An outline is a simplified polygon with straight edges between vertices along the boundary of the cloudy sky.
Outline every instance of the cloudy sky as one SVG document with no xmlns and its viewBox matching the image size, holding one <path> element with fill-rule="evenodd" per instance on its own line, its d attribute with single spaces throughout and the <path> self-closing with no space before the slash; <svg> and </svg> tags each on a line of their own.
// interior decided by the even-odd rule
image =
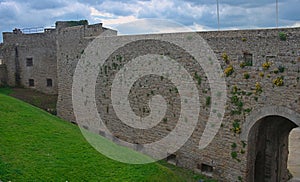
<svg viewBox="0 0 300 182">
<path fill-rule="evenodd" d="M 217 29 L 217 11 L 216 0 L 125 0 L 121 1 L 115 0 L 17 0 L 0 0 L 0 31 L 11 31 L 15 28 L 42 27 L 49 27 L 54 26 L 55 21 L 62 20 L 77 20 L 86 19 L 91 23 L 95 23 L 102 22 L 104 26 L 116 29 L 122 34 L 149 33 L 161 32 L 180 31 L 179 24 L 192 30 L 210 30 Z M 257 28 L 276 27 L 276 0 L 219 0 L 220 11 L 220 25 L 221 29 L 234 29 Z M 279 0 L 279 26 L 300 26 L 300 0 Z M 0 35 L 0 42 L 2 42 L 2 35 Z"/>
</svg>

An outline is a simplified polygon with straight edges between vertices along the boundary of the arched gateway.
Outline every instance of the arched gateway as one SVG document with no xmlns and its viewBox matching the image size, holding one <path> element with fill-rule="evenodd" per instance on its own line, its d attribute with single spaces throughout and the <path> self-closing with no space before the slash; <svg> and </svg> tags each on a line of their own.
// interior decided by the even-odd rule
<svg viewBox="0 0 300 182">
<path fill-rule="evenodd" d="M 253 181 L 258 182 L 262 181 L 275 182 L 288 181 L 288 175 L 287 165 L 288 155 L 288 139 L 290 131 L 294 128 L 300 125 L 300 114 L 285 107 L 277 106 L 268 106 L 252 112 L 250 116 L 246 118 L 246 122 L 243 126 L 244 133 L 241 136 L 242 140 L 247 141 L 248 145 L 247 166 L 247 181 L 251 182 Z"/>
</svg>

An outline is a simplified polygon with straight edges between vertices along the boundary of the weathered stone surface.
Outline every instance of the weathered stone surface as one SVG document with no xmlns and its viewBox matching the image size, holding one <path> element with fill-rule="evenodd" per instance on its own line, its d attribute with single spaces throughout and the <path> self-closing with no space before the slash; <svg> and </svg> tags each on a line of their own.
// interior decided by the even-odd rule
<svg viewBox="0 0 300 182">
<path fill-rule="evenodd" d="M 221 127 L 214 139 L 205 149 L 198 149 L 199 142 L 210 114 L 211 103 L 207 103 L 207 99 L 212 96 L 206 72 L 187 52 L 178 46 L 165 42 L 146 39 L 148 35 L 142 35 L 146 40 L 134 41 L 118 49 L 109 57 L 101 68 L 99 73 L 95 90 L 97 108 L 102 119 L 114 137 L 110 137 L 117 141 L 124 140 L 135 145 L 136 150 L 143 150 L 144 145 L 158 140 L 164 137 L 174 129 L 180 116 L 181 105 L 180 95 L 176 90 L 176 86 L 169 80 L 156 75 L 149 75 L 137 80 L 132 87 L 128 96 L 131 108 L 137 116 L 146 117 L 150 111 L 148 102 L 155 95 L 162 95 L 168 105 L 165 117 L 159 124 L 149 130 L 137 129 L 123 123 L 117 116 L 112 105 L 111 96 L 111 87 L 115 76 L 124 65 L 139 55 L 150 54 L 156 54 L 170 57 L 182 65 L 182 69 L 186 69 L 191 75 L 197 85 L 201 107 L 197 126 L 192 135 L 182 148 L 175 153 L 176 159 L 172 158 L 177 165 L 207 174 L 222 181 L 253 181 L 257 179 L 263 179 L 267 181 L 286 181 L 287 171 L 286 172 L 288 134 L 293 127 L 299 126 L 300 102 L 300 28 L 247 30 L 209 32 L 199 32 L 198 34 L 204 38 L 215 53 L 224 71 L 231 64 L 234 70 L 232 74 L 225 78 L 227 86 L 227 95 L 226 110 Z M 96 27 L 81 26 L 71 27 L 60 26 L 54 34 L 36 35 L 39 49 L 35 49 L 35 44 L 30 42 L 29 35 L 22 35 L 4 34 L 5 40 L 14 40 L 5 47 L 4 58 L 12 60 L 16 41 L 12 36 L 19 36 L 22 41 L 18 42 L 18 49 L 34 56 L 37 51 L 39 57 L 49 46 L 39 44 L 50 44 L 49 49 L 55 49 L 56 53 L 52 60 L 57 68 L 51 67 L 42 71 L 33 72 L 33 76 L 43 78 L 57 72 L 57 79 L 58 99 L 57 108 L 59 116 L 72 122 L 76 122 L 73 111 L 72 102 L 72 85 L 74 72 L 77 64 L 87 45 L 105 30 L 102 26 Z M 104 38 L 106 46 L 111 46 L 113 42 L 129 39 L 135 40 L 136 36 L 113 36 Z M 14 85 L 14 61 L 7 64 L 9 84 Z M 178 40 L 188 43 L 190 39 L 184 38 L 186 33 L 178 33 Z M 242 65 L 247 61 L 245 55 L 252 55 L 252 65 Z M 283 78 L 283 85 L 278 86 L 273 83 L 276 78 Z M 278 32 L 284 32 L 287 36 L 287 41 L 281 41 Z M 229 56 L 227 61 L 221 57 L 225 53 Z M 110 136 L 102 131 L 96 131 L 103 136 Z M 195 77 L 195 72 L 201 78 L 201 82 Z M 158 34 L 153 36 L 162 37 L 166 34 Z M 268 68 L 264 66 L 267 62 L 271 63 Z M 257 173 L 261 165 L 264 169 Z M 22 75 L 27 80 L 30 76 Z M 24 58 L 26 54 L 18 56 Z M 55 45 L 52 39 L 56 40 Z M 49 65 L 50 61 L 44 64 Z M 40 90 L 45 91 L 41 86 Z"/>
<path fill-rule="evenodd" d="M 191 74 L 198 73 L 203 80 L 198 87 L 201 105 L 201 110 L 197 127 L 189 140 L 180 150 L 175 153 L 177 165 L 189 168 L 198 171 L 201 164 L 207 164 L 214 168 L 212 176 L 222 181 L 236 181 L 240 178 L 251 181 L 250 166 L 254 165 L 255 156 L 247 147 L 256 145 L 257 140 L 248 142 L 248 136 L 254 125 L 259 119 L 271 115 L 276 115 L 286 118 L 299 125 L 298 116 L 300 112 L 299 102 L 300 88 L 299 79 L 300 75 L 299 70 L 300 63 L 299 40 L 300 32 L 298 28 L 270 30 L 252 30 L 209 32 L 199 32 L 214 51 L 224 69 L 228 66 L 221 57 L 224 52 L 229 56 L 229 62 L 233 65 L 234 71 L 232 75 L 226 77 L 228 98 L 226 111 L 222 126 L 213 141 L 207 148 L 200 151 L 197 147 L 205 126 L 211 108 L 206 105 L 206 97 L 210 96 L 208 81 L 205 75 L 205 71 L 183 50 L 173 45 L 149 40 L 133 42 L 117 50 L 106 62 L 99 73 L 96 89 L 99 112 L 110 130 L 116 137 L 129 142 L 142 144 L 155 141 L 167 135 L 175 126 L 180 109 L 179 95 L 174 92 L 174 85 L 166 80 L 153 75 L 145 77 L 137 81 L 132 88 L 129 98 L 132 109 L 137 115 L 146 116 L 149 111 L 148 99 L 157 94 L 162 95 L 169 103 L 165 122 L 161 122 L 155 127 L 148 131 L 135 129 L 123 124 L 116 115 L 110 101 L 110 89 L 115 74 L 129 61 L 138 55 L 150 53 L 170 56 L 181 64 Z M 78 61 L 77 55 L 84 49 L 91 40 L 65 34 L 65 39 L 60 38 L 61 42 L 58 58 L 58 72 L 60 80 L 59 95 L 59 112 L 61 117 L 74 121 L 71 100 L 71 89 L 73 72 Z M 239 67 L 244 60 L 244 52 L 246 52 L 253 55 L 252 66 Z M 237 110 L 237 106 L 231 100 L 233 96 L 237 96 L 243 104 L 241 113 L 232 114 L 232 110 Z M 241 128 L 241 135 L 232 131 L 234 119 L 240 121 Z M 275 86 L 273 80 L 280 76 L 284 76 L 284 86 Z M 286 32 L 288 39 L 285 41 L 280 41 L 278 31 Z M 106 42 L 116 42 L 123 37 L 108 37 Z M 265 71 L 261 65 L 267 61 L 272 62 L 271 66 Z M 260 82 L 262 93 L 255 93 L 256 82 Z M 285 68 L 283 72 L 273 73 L 280 65 Z M 82 42 L 78 45 L 71 47 L 69 42 Z M 232 152 L 237 152 L 237 159 L 232 158 Z M 238 93 L 231 92 L 236 84 Z M 277 106 L 279 110 L 274 109 L 268 110 L 272 106 Z M 257 112 L 256 116 L 250 116 L 252 111 Z M 120 56 L 122 61 L 118 62 L 115 58 Z M 234 143 L 238 146 L 234 149 L 230 146 Z M 243 78 L 247 71 L 249 79 Z M 281 118 L 274 118 L 275 123 Z M 283 173 L 281 180 L 286 180 Z M 283 158 L 285 159 L 287 154 L 285 151 Z M 272 129 L 273 134 L 278 130 Z M 286 144 L 286 137 L 282 142 Z M 119 66 L 114 68 L 114 63 Z M 189 39 L 182 39 L 183 42 Z M 246 145 L 243 148 L 243 141 Z M 260 73 L 265 74 L 260 77 Z"/>
</svg>

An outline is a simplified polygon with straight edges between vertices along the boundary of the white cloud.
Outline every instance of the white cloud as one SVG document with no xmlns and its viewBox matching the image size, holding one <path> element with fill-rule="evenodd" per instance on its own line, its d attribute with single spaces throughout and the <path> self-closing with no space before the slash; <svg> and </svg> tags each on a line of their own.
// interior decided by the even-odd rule
<svg viewBox="0 0 300 182">
<path fill-rule="evenodd" d="M 164 33 L 185 32 L 190 32 L 197 31 L 210 30 L 212 29 L 198 24 L 194 24 L 191 26 L 185 26 L 176 22 L 168 20 L 162 19 L 140 19 L 131 22 L 125 23 L 115 27 L 119 32 L 119 34 L 138 34 L 155 33 L 153 34 L 160 33 Z"/>
<path fill-rule="evenodd" d="M 290 27 L 300 27 L 300 21 L 295 23 Z"/>
<path fill-rule="evenodd" d="M 104 17 L 111 18 L 115 17 L 112 13 L 108 13 L 102 12 L 93 7 L 90 7 L 90 10 L 91 16 L 96 17 Z"/>
<path fill-rule="evenodd" d="M 112 27 L 127 23 L 129 23 L 138 19 L 134 16 L 119 16 L 119 17 L 108 19 L 104 18 L 100 18 L 94 17 L 94 19 L 99 21 L 103 23 L 105 26 L 109 26 Z"/>
</svg>

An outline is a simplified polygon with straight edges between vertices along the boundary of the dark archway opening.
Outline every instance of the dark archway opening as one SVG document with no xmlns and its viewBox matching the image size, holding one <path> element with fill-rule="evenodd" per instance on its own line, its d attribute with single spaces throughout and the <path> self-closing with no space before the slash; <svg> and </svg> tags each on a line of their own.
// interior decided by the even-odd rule
<svg viewBox="0 0 300 182">
<path fill-rule="evenodd" d="M 298 126 L 288 119 L 284 117 L 278 116 L 268 116 L 261 119 L 254 124 L 250 131 L 248 141 L 248 165 L 249 169 L 248 174 L 247 181 L 252 182 L 277 182 L 288 181 L 289 173 L 287 168 L 288 154 L 289 132 L 294 128 Z"/>
</svg>

